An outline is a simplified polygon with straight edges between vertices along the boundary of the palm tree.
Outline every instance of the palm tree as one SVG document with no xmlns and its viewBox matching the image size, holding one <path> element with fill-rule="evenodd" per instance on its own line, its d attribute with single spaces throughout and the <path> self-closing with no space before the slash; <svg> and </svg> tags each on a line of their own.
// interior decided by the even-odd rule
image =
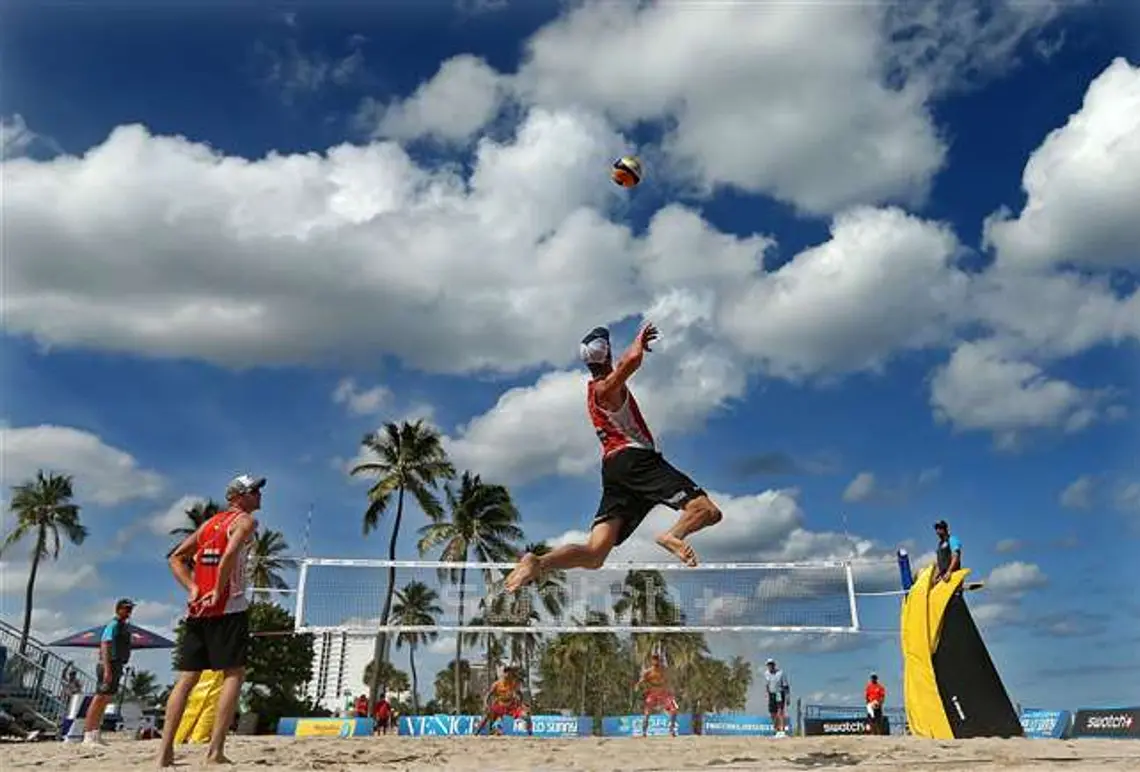
<svg viewBox="0 0 1140 772">
<path fill-rule="evenodd" d="M 296 567 L 296 561 L 282 556 L 288 549 L 288 545 L 282 533 L 271 529 L 267 529 L 258 533 L 254 541 L 251 557 L 251 565 L 250 577 L 255 599 L 260 596 L 264 600 L 269 600 L 270 593 L 266 590 L 286 589 L 289 584 L 281 577 L 281 572 Z M 265 588 L 261 593 L 256 588 Z"/>
<path fill-rule="evenodd" d="M 523 531 L 518 527 L 519 513 L 507 488 L 503 485 L 483 483 L 480 476 L 464 471 L 457 491 L 450 484 L 444 487 L 450 516 L 440 513 L 432 515 L 432 522 L 421 529 L 418 547 L 421 555 L 442 544 L 441 561 L 465 563 L 472 554 L 478 562 L 505 562 L 518 556 L 517 544 L 523 540 Z M 466 567 L 462 566 L 457 570 L 451 569 L 444 572 L 448 580 L 459 582 L 459 627 L 463 625 Z M 454 672 L 455 687 L 455 705 L 457 714 L 462 703 L 462 683 L 457 665 Z M 461 659 L 463 635 L 456 635 L 456 663 Z M 493 571 L 484 570 L 484 582 L 489 585 L 493 582 Z"/>
<path fill-rule="evenodd" d="M 58 559 L 61 547 L 60 530 L 67 540 L 76 545 L 82 544 L 89 532 L 80 522 L 80 507 L 73 503 L 73 481 L 70 475 L 45 474 L 41 469 L 35 479 L 13 487 L 9 509 L 16 515 L 16 524 L 0 548 L 0 554 L 30 534 L 35 535 L 30 570 L 26 590 L 23 626 L 18 650 L 21 655 L 25 654 L 30 631 L 35 581 L 41 559 L 49 557 L 54 560 Z"/>
<path fill-rule="evenodd" d="M 541 606 L 551 621 L 556 623 L 560 620 L 569 601 L 566 585 L 566 571 L 557 570 L 544 573 L 537 582 L 531 584 L 513 596 L 507 612 L 516 625 L 540 621 L 536 606 Z M 541 639 L 540 633 L 523 632 L 511 635 L 512 659 L 517 661 L 520 653 L 517 649 L 521 648 L 528 694 L 532 688 L 531 680 L 534 651 Z M 526 544 L 523 550 L 539 557 L 547 553 L 552 549 L 544 542 Z"/>
<path fill-rule="evenodd" d="M 439 597 L 437 592 L 422 582 L 412 581 L 396 592 L 396 601 L 392 610 L 392 622 L 403 627 L 435 625 L 437 616 L 443 612 L 437 602 Z M 437 632 L 400 632 L 396 640 L 396 649 L 401 648 L 406 643 L 409 647 L 409 655 L 412 684 L 412 697 L 414 713 L 419 714 L 418 689 L 418 680 L 415 659 L 416 650 L 419 645 L 433 641 L 439 636 Z"/>
<path fill-rule="evenodd" d="M 138 670 L 133 672 L 127 690 L 127 696 L 142 703 L 146 704 L 152 701 L 159 690 L 155 674 L 147 670 Z"/>
<path fill-rule="evenodd" d="M 199 501 L 184 511 L 188 519 L 188 524 L 171 529 L 170 535 L 184 537 L 196 532 L 198 528 L 221 510 L 220 504 L 211 499 Z"/>
<path fill-rule="evenodd" d="M 350 474 L 371 476 L 377 479 L 368 492 L 369 504 L 363 519 L 363 532 L 365 536 L 378 527 L 381 516 L 388 510 L 394 493 L 396 497 L 396 512 L 389 545 L 388 559 L 396 560 L 396 548 L 404 507 L 405 494 L 410 493 L 428 517 L 434 519 L 443 513 L 435 492 L 440 481 L 454 476 L 455 470 L 446 456 L 439 433 L 420 419 L 412 423 L 406 421 L 399 424 L 390 421 L 380 430 L 364 437 L 361 444 L 373 459 L 357 464 Z M 395 587 L 395 566 L 389 566 L 387 587 L 380 625 L 388 625 Z M 388 636 L 382 632 L 377 637 L 373 659 L 387 662 Z M 375 669 L 370 684 L 370 711 L 378 693 L 380 669 Z"/>
</svg>

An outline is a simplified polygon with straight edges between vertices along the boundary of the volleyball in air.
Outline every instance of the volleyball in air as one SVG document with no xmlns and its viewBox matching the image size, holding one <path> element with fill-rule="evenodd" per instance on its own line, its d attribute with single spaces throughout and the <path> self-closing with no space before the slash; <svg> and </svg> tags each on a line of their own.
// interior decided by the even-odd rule
<svg viewBox="0 0 1140 772">
<path fill-rule="evenodd" d="M 642 176 L 642 168 L 641 161 L 635 156 L 624 156 L 614 161 L 611 177 L 615 184 L 627 188 L 634 188 L 640 183 Z"/>
</svg>

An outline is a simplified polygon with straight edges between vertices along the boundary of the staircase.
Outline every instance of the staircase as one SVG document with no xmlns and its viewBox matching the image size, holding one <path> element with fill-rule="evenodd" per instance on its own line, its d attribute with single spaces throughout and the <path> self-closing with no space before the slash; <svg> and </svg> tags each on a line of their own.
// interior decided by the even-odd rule
<svg viewBox="0 0 1140 772">
<path fill-rule="evenodd" d="M 51 651 L 41 642 L 29 635 L 23 654 L 18 651 L 22 631 L 0 618 L 0 643 L 7 651 L 7 659 L 0 674 L 0 702 L 11 714 L 46 725 L 35 728 L 55 730 L 59 722 L 66 714 L 69 700 L 63 677 L 68 668 L 74 670 L 82 693 L 93 693 L 97 679 Z"/>
</svg>

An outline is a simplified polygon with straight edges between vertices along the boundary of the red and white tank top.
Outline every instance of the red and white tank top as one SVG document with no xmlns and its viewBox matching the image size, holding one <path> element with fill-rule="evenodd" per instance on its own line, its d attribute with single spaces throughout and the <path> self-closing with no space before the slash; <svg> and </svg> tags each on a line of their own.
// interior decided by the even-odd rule
<svg viewBox="0 0 1140 772">
<path fill-rule="evenodd" d="M 211 517 L 199 532 L 197 548 L 194 558 L 193 578 L 200 595 L 206 595 L 217 587 L 220 562 L 230 541 L 230 530 L 234 522 L 242 513 L 228 509 Z M 237 553 L 237 562 L 229 579 L 228 588 L 218 593 L 217 602 L 208 607 L 197 607 L 193 612 L 194 616 L 209 617 L 238 612 L 248 608 L 248 599 L 246 593 L 248 577 L 248 558 L 252 542 L 248 540 Z"/>
<path fill-rule="evenodd" d="M 595 389 L 598 380 L 590 380 L 587 389 L 587 407 L 590 418 L 602 446 L 603 458 L 628 448 L 655 449 L 655 442 L 646 422 L 632 393 L 627 387 L 623 389 L 625 397 L 620 408 L 615 411 L 611 411 L 602 406 L 597 399 Z"/>
</svg>

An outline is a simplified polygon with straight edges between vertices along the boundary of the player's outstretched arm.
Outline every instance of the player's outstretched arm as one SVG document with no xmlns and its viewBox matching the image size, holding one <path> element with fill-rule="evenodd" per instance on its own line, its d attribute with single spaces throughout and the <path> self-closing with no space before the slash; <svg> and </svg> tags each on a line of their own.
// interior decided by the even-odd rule
<svg viewBox="0 0 1140 772">
<path fill-rule="evenodd" d="M 603 400 L 609 400 L 620 393 L 626 382 L 639 368 L 643 360 L 644 353 L 651 352 L 650 344 L 660 336 L 657 329 L 651 322 L 646 322 L 640 329 L 633 342 L 615 363 L 612 371 L 595 386 L 596 391 Z"/>
</svg>

